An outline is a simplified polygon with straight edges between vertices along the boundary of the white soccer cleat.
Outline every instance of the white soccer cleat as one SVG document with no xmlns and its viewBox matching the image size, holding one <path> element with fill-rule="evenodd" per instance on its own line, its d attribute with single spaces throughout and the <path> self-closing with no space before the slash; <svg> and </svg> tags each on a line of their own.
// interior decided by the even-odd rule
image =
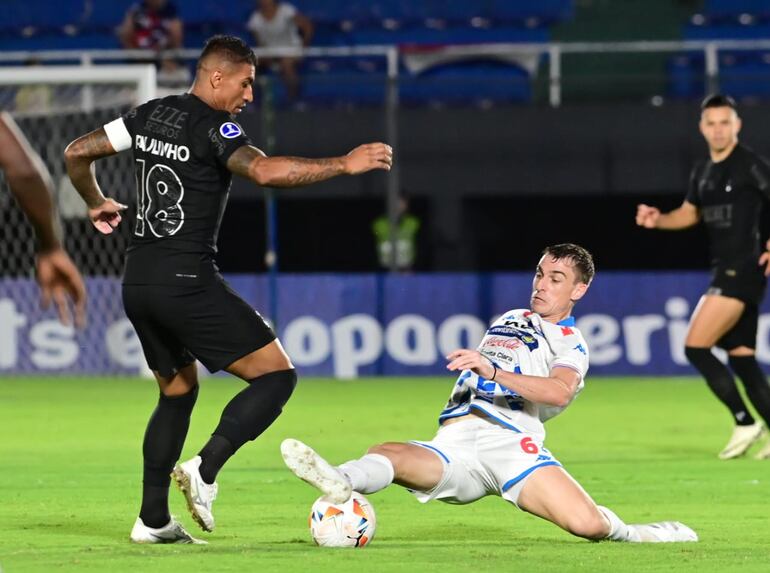
<svg viewBox="0 0 770 573">
<path fill-rule="evenodd" d="M 758 460 L 770 459 L 770 441 L 768 441 L 753 457 Z"/>
<path fill-rule="evenodd" d="M 288 468 L 298 477 L 321 491 L 327 499 L 333 503 L 343 503 L 350 498 L 352 491 L 351 485 L 347 478 L 338 470 L 332 466 L 311 448 L 305 444 L 295 439 L 285 439 L 280 447 L 283 458 Z"/>
<path fill-rule="evenodd" d="M 209 532 L 213 531 L 215 523 L 212 511 L 212 505 L 217 496 L 218 490 L 218 485 L 205 483 L 200 475 L 199 468 L 202 460 L 199 455 L 174 467 L 171 476 L 185 497 L 188 508 L 193 518 L 203 530 Z"/>
<path fill-rule="evenodd" d="M 641 536 L 640 542 L 651 542 L 655 543 L 666 542 L 698 542 L 698 536 L 692 529 L 680 522 L 670 521 L 661 522 L 646 524 L 637 524 L 631 525 Z"/>
<path fill-rule="evenodd" d="M 753 424 L 741 426 L 735 426 L 731 437 L 724 449 L 718 455 L 719 458 L 725 460 L 742 456 L 749 448 L 753 444 L 763 436 L 765 432 L 764 426 L 760 421 Z"/>
<path fill-rule="evenodd" d="M 143 544 L 165 544 L 169 543 L 190 544 L 207 544 L 206 541 L 197 539 L 191 536 L 176 519 L 172 516 L 168 524 L 161 528 L 152 528 L 145 525 L 141 518 L 137 517 L 136 521 L 130 534 L 130 541 L 134 543 Z"/>
</svg>

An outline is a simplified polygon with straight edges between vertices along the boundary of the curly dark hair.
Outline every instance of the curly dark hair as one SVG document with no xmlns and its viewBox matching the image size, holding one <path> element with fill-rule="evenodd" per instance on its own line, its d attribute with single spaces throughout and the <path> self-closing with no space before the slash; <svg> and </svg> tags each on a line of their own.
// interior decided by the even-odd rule
<svg viewBox="0 0 770 573">
<path fill-rule="evenodd" d="M 575 268 L 578 280 L 586 284 L 590 284 L 595 274 L 595 265 L 592 255 L 584 248 L 578 245 L 570 243 L 563 243 L 546 247 L 542 253 L 543 256 L 548 255 L 552 257 L 556 260 L 562 260 L 567 259 L 572 261 Z"/>
<path fill-rule="evenodd" d="M 242 64 L 247 63 L 256 67 L 257 60 L 255 55 L 251 48 L 240 38 L 232 35 L 215 35 L 208 39 L 198 60 L 197 68 L 200 68 L 203 60 L 212 54 L 216 54 L 234 64 Z"/>
</svg>

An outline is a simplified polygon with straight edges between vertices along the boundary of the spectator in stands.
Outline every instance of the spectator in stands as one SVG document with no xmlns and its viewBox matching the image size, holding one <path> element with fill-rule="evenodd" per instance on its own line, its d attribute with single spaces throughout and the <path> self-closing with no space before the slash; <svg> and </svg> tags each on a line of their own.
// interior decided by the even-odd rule
<svg viewBox="0 0 770 573">
<path fill-rule="evenodd" d="M 50 85 L 30 83 L 26 84 L 19 88 L 14 98 L 15 111 L 20 112 L 33 112 L 42 113 L 50 111 L 52 104 L 53 94 Z M 26 61 L 25 65 L 30 66 L 40 66 L 41 62 L 38 57 L 32 56 Z"/>
<path fill-rule="evenodd" d="M 174 3 L 167 0 L 144 0 L 130 7 L 119 29 L 118 34 L 123 47 L 127 49 L 149 49 L 157 51 L 169 49 L 181 48 L 183 41 L 183 24 Z"/>
<path fill-rule="evenodd" d="M 257 0 L 257 7 L 251 15 L 247 24 L 247 28 L 252 34 L 257 45 L 264 47 L 281 47 L 298 48 L 309 45 L 313 34 L 313 26 L 311 21 L 297 10 L 292 4 L 275 0 Z M 289 99 L 295 99 L 298 94 L 299 82 L 297 71 L 298 57 L 286 57 L 261 59 L 262 66 L 277 67 L 287 88 Z"/>
<path fill-rule="evenodd" d="M 417 254 L 416 239 L 420 226 L 420 220 L 413 214 L 409 212 L 409 199 L 402 194 L 398 198 L 398 213 L 395 242 L 391 238 L 391 227 L 388 213 L 383 214 L 375 220 L 372 227 L 376 242 L 378 258 L 380 266 L 385 269 L 390 269 L 393 261 L 392 247 L 394 242 L 396 247 L 395 260 L 395 266 L 400 271 L 409 271 L 413 268 Z"/>
</svg>

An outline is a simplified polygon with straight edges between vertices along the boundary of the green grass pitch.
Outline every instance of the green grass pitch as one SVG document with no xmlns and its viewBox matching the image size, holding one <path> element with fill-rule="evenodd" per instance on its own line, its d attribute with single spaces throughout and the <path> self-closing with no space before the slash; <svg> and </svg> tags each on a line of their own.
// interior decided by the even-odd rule
<svg viewBox="0 0 770 573">
<path fill-rule="evenodd" d="M 219 474 L 220 496 L 215 506 L 217 529 L 212 535 L 197 531 L 177 491 L 172 491 L 172 510 L 191 529 L 210 542 L 208 546 L 134 546 L 126 540 L 138 510 L 141 476 L 141 441 L 146 420 L 157 398 L 154 382 L 123 378 L 0 378 L 0 569 L 5 573 L 36 571 L 164 572 L 423 571 L 613 571 L 770 571 L 770 462 L 746 458 L 722 463 L 715 455 L 730 435 L 730 417 L 696 379 L 590 379 L 583 394 L 563 415 L 548 424 L 548 447 L 598 502 L 611 507 L 629 523 L 673 519 L 688 523 L 703 539 L 697 544 L 638 545 L 589 542 L 574 538 L 550 524 L 519 511 L 494 496 L 464 507 L 434 502 L 423 506 L 397 485 L 370 497 L 377 512 L 378 530 L 372 545 L 360 550 L 315 548 L 308 535 L 307 514 L 317 492 L 293 477 L 283 465 L 277 445 L 289 435 L 307 441 L 336 464 L 359 455 L 371 444 L 388 440 L 429 439 L 452 382 L 450 376 L 439 379 L 369 379 L 349 382 L 303 379 L 283 415 L 258 441 L 246 445 Z M 223 405 L 242 385 L 234 379 L 204 379 L 183 457 L 194 455 L 215 425 Z"/>
</svg>

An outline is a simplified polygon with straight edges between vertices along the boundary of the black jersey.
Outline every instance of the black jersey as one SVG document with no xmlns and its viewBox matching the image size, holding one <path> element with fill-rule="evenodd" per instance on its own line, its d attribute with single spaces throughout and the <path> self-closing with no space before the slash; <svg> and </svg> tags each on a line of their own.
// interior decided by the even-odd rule
<svg viewBox="0 0 770 573">
<path fill-rule="evenodd" d="M 764 205 L 770 196 L 770 168 L 765 159 L 739 143 L 725 160 L 715 163 L 709 160 L 696 166 L 691 173 L 689 190 L 686 197 L 687 201 L 698 207 L 701 218 L 707 228 L 709 238 L 711 266 L 729 266 L 744 267 L 758 264 L 758 259 L 763 248 L 760 236 L 760 223 Z"/>
<path fill-rule="evenodd" d="M 211 280 L 218 272 L 214 261 L 218 231 L 226 204 L 232 176 L 225 163 L 235 150 L 251 143 L 241 127 L 228 112 L 213 109 L 193 94 L 181 94 L 150 101 L 130 111 L 121 118 L 130 138 L 134 160 L 137 195 L 136 219 L 127 253 L 123 284 L 199 284 Z"/>
</svg>

